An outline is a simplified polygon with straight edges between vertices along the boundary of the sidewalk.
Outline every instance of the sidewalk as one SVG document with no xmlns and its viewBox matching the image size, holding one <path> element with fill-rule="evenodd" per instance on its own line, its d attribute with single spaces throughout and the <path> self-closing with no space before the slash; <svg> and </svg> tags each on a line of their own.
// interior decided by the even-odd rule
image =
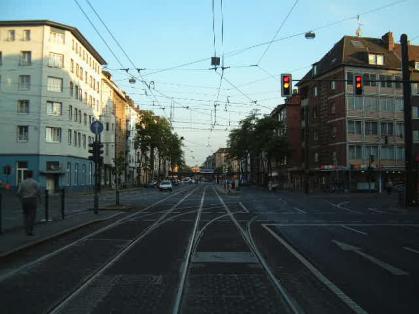
<svg viewBox="0 0 419 314">
<path fill-rule="evenodd" d="M 66 219 L 49 222 L 36 224 L 34 228 L 34 236 L 27 236 L 21 228 L 0 234 L 0 259 L 24 249 L 28 248 L 49 240 L 81 228 L 88 225 L 114 218 L 119 216 L 124 212 L 113 210 L 101 210 L 96 216 L 92 211 L 83 212 L 66 217 Z"/>
<path fill-rule="evenodd" d="M 230 189 L 230 192 L 229 192 L 224 189 L 224 185 L 222 184 L 217 184 L 215 185 L 218 192 L 221 193 L 228 195 L 238 195 L 240 191 L 236 189 Z"/>
</svg>

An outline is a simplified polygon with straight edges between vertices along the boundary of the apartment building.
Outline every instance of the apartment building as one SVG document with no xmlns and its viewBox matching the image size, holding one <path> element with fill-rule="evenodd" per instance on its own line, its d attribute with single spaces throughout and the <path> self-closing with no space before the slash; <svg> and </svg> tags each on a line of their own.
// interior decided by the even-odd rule
<svg viewBox="0 0 419 314">
<path fill-rule="evenodd" d="M 35 178 L 39 180 L 43 186 L 50 190 L 65 186 L 78 189 L 89 186 L 93 183 L 93 165 L 88 159 L 88 143 L 93 142 L 93 135 L 89 128 L 91 122 L 99 117 L 101 113 L 100 101 L 102 66 L 107 63 L 77 28 L 46 20 L 33 20 L 29 21 L 0 21 L 0 105 L 1 111 L 0 138 L 0 179 L 16 186 L 22 181 L 27 170 L 33 170 Z M 10 166 L 11 170 L 10 174 L 3 171 L 3 166 Z"/>
<path fill-rule="evenodd" d="M 298 84 L 301 97 L 303 166 L 307 181 L 311 188 L 319 187 L 326 189 L 330 187 L 355 190 L 364 190 L 368 189 L 381 190 L 388 179 L 395 183 L 402 180 L 404 169 L 404 135 L 403 96 L 401 80 L 401 60 L 392 33 L 388 32 L 381 38 L 370 38 L 345 36 L 319 61 L 313 64 L 312 68 Z M 364 95 L 354 96 L 354 75 L 362 75 L 364 84 Z M 413 92 L 417 93 L 416 87 Z"/>
</svg>

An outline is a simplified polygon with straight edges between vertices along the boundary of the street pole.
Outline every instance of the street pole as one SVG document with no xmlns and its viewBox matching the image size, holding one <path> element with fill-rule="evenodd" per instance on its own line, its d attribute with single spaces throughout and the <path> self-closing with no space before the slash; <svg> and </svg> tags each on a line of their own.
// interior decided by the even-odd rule
<svg viewBox="0 0 419 314">
<path fill-rule="evenodd" d="M 307 105 L 304 111 L 305 117 L 305 166 L 305 174 L 304 191 L 307 195 L 309 192 L 309 125 L 308 121 L 309 117 L 309 109 L 308 105 Z"/>
<path fill-rule="evenodd" d="M 405 207 L 415 205 L 416 201 L 416 183 L 413 174 L 412 138 L 412 125 L 411 88 L 409 64 L 408 49 L 408 40 L 406 34 L 402 34 L 400 40 L 401 44 L 402 70 L 403 87 L 404 109 L 404 120 L 405 142 Z"/>
<path fill-rule="evenodd" d="M 98 175 L 99 167 L 99 162 L 97 161 L 95 161 L 95 179 L 94 198 L 94 213 L 97 214 L 98 214 L 99 201 L 98 196 L 98 187 L 99 173 Z M 95 143 L 99 142 L 98 141 L 98 136 L 96 133 L 95 138 Z"/>
</svg>

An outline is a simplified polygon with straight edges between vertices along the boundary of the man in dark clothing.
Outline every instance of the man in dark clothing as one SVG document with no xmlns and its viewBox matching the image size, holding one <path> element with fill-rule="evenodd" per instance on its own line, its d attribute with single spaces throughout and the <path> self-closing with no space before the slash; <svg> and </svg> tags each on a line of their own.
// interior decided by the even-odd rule
<svg viewBox="0 0 419 314">
<path fill-rule="evenodd" d="M 20 185 L 17 192 L 18 196 L 21 198 L 24 217 L 24 222 L 25 230 L 27 235 L 33 235 L 33 228 L 35 220 L 36 214 L 38 198 L 40 201 L 41 195 L 41 191 L 39 183 L 32 178 L 32 173 L 30 170 L 27 174 L 27 177 Z"/>
</svg>

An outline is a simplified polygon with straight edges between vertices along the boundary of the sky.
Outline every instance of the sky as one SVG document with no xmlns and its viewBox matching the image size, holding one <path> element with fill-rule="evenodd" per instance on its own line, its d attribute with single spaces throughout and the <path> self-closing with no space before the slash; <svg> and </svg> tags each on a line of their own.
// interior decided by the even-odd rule
<svg viewBox="0 0 419 314">
<path fill-rule="evenodd" d="M 419 6 L 419 0 L 396 1 L 388 0 L 329 0 L 258 0 L 122 0 L 118 1 L 102 0 L 0 0 L 0 20 L 47 19 L 73 26 L 79 29 L 107 62 L 106 68 L 111 72 L 114 80 L 143 109 L 152 110 L 157 114 L 171 119 L 175 132 L 184 137 L 185 160 L 189 166 L 201 165 L 207 157 L 221 147 L 226 147 L 229 131 L 238 126 L 239 121 L 256 108 L 261 115 L 270 113 L 276 106 L 282 103 L 279 78 L 281 73 L 291 73 L 294 79 L 302 78 L 307 71 L 345 35 L 354 35 L 360 22 L 363 37 L 379 37 L 391 30 L 398 42 L 402 33 L 406 33 L 413 43 L 419 44 L 419 27 L 414 25 Z M 225 69 L 211 69 L 210 58 L 215 55 L 220 57 Z M 306 39 L 303 34 L 308 31 L 315 31 L 315 39 Z M 135 83 L 130 83 L 129 78 L 133 75 L 138 78 Z M 108 28 L 123 50 L 113 40 Z M 87 20 L 84 11 L 94 26 Z"/>
</svg>

